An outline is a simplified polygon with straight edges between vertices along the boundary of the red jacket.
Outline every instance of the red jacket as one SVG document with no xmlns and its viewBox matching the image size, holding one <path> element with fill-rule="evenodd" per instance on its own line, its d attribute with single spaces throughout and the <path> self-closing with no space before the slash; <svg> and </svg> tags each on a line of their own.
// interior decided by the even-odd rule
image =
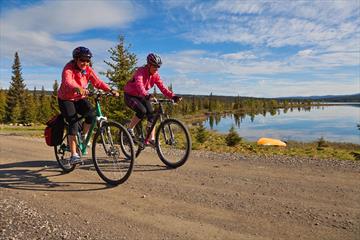
<svg viewBox="0 0 360 240">
<path fill-rule="evenodd" d="M 147 65 L 138 68 L 134 74 L 132 80 L 128 81 L 124 88 L 125 93 L 126 93 L 133 96 L 143 97 L 147 95 L 148 95 L 148 90 L 151 89 L 155 83 L 160 90 L 166 97 L 171 98 L 174 96 L 174 93 L 169 90 L 163 83 L 157 71 L 154 75 L 150 75 L 149 69 Z"/>
<path fill-rule="evenodd" d="M 75 88 L 86 88 L 89 80 L 93 86 L 99 89 L 106 91 L 110 91 L 110 87 L 99 78 L 95 73 L 93 69 L 88 65 L 83 72 L 76 66 L 74 61 L 70 61 L 70 62 L 66 64 L 63 70 L 62 75 L 62 79 L 60 87 L 58 91 L 58 98 L 62 100 L 74 100 L 74 101 L 85 98 L 87 97 L 76 93 Z"/>
</svg>

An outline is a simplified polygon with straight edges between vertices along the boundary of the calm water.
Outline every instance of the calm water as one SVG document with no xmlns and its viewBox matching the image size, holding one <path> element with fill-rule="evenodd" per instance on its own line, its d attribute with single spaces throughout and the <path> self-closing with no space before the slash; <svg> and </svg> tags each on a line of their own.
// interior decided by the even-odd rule
<svg viewBox="0 0 360 240">
<path fill-rule="evenodd" d="M 360 103 L 349 105 L 344 105 L 321 107 L 312 107 L 309 111 L 295 109 L 291 112 L 290 108 L 286 113 L 282 109 L 277 111 L 275 115 L 271 116 L 269 112 L 265 115 L 256 115 L 252 118 L 247 115 L 239 119 L 233 115 L 210 117 L 204 122 L 205 128 L 216 130 L 223 133 L 227 133 L 233 124 L 241 137 L 251 141 L 255 141 L 261 137 L 265 137 L 276 138 L 284 140 L 291 140 L 308 142 L 317 140 L 321 137 L 329 141 L 344 142 L 348 142 L 360 144 L 360 131 L 357 126 L 360 122 Z"/>
</svg>

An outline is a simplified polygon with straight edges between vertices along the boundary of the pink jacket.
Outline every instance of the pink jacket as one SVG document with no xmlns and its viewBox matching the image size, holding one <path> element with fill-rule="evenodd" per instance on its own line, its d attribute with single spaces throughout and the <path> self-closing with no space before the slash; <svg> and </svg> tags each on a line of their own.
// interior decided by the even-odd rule
<svg viewBox="0 0 360 240">
<path fill-rule="evenodd" d="M 82 99 L 86 97 L 76 93 L 75 88 L 85 88 L 90 81 L 95 88 L 101 89 L 105 91 L 110 91 L 110 87 L 108 85 L 98 78 L 93 69 L 89 66 L 86 67 L 84 75 L 76 66 L 74 62 L 70 60 L 70 62 L 66 64 L 63 70 L 62 75 L 62 80 L 61 85 L 58 91 L 58 97 L 62 100 L 77 100 Z"/>
<path fill-rule="evenodd" d="M 126 93 L 133 96 L 143 97 L 147 95 L 148 95 L 148 90 L 154 86 L 155 83 L 160 90 L 166 97 L 171 98 L 174 96 L 174 93 L 169 90 L 163 83 L 157 71 L 154 75 L 150 75 L 149 68 L 145 65 L 146 66 L 139 67 L 136 71 L 132 79 L 133 80 L 128 81 L 124 88 L 125 93 Z"/>
</svg>

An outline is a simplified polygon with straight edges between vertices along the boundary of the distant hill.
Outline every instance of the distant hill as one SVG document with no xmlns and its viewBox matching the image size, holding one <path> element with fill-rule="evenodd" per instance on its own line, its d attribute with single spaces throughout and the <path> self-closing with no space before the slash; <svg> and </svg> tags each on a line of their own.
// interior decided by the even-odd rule
<svg viewBox="0 0 360 240">
<path fill-rule="evenodd" d="M 260 99 L 269 100 L 273 99 L 278 100 L 290 100 L 294 101 L 303 100 L 322 101 L 331 102 L 360 102 L 360 93 L 356 94 L 348 95 L 335 95 L 313 96 L 291 96 L 287 97 L 271 98 L 250 97 L 238 96 L 229 96 L 213 95 L 214 98 L 221 101 L 233 101 L 237 98 L 244 99 Z M 199 95 L 183 94 L 179 94 L 183 97 L 189 98 L 193 97 L 202 98 L 204 97 L 208 99 L 209 95 Z"/>
<path fill-rule="evenodd" d="M 279 99 L 283 99 L 302 100 L 311 100 L 318 101 L 337 102 L 360 102 L 360 93 L 356 94 L 348 95 L 333 95 L 315 96 L 310 96 L 306 97 L 300 96 L 286 97 L 276 98 Z"/>
</svg>

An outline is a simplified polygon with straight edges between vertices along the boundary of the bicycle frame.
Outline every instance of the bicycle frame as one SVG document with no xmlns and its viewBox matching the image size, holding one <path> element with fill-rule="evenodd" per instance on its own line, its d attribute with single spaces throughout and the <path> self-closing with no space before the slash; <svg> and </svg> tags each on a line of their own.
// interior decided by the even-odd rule
<svg viewBox="0 0 360 240">
<path fill-rule="evenodd" d="M 165 112 L 161 101 L 156 101 L 158 102 L 153 102 L 159 105 L 159 108 L 156 110 L 154 120 L 151 126 L 150 125 L 150 129 L 146 129 L 147 131 L 144 137 L 144 133 L 142 125 L 142 120 L 138 123 L 141 131 L 142 136 L 144 141 L 147 139 L 149 139 L 151 133 L 155 127 L 157 122 L 160 120 L 161 123 L 165 117 L 166 119 L 167 117 L 165 114 Z"/>
<path fill-rule="evenodd" d="M 85 140 L 83 140 L 80 134 L 80 132 L 77 133 L 77 144 L 80 150 L 82 155 L 86 155 L 87 151 L 86 151 L 88 143 L 89 143 L 94 131 L 96 125 L 100 125 L 101 124 L 97 124 L 104 120 L 108 119 L 107 118 L 103 116 L 101 109 L 100 102 L 98 97 L 96 97 L 95 100 L 96 106 L 95 111 L 96 109 L 96 120 L 93 121 L 91 125 L 88 133 Z"/>
</svg>

